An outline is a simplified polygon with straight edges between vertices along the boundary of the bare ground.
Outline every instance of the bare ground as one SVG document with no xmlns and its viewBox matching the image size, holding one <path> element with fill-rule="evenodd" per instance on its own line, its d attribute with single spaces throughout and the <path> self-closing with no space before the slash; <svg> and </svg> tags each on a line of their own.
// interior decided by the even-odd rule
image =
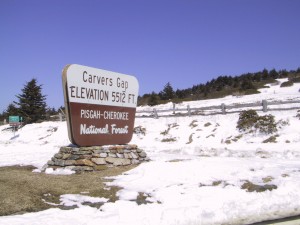
<svg viewBox="0 0 300 225">
<path fill-rule="evenodd" d="M 101 171 L 67 175 L 51 175 L 43 173 L 35 173 L 31 171 L 36 168 L 29 166 L 23 167 L 19 166 L 12 166 L 8 167 L 0 167 L 0 216 L 16 214 L 20 214 L 28 212 L 34 212 L 56 207 L 67 209 L 63 206 L 57 206 L 48 204 L 49 202 L 56 204 L 60 203 L 59 199 L 62 194 L 87 194 L 88 196 L 108 198 L 111 202 L 117 201 L 116 192 L 120 189 L 117 187 L 105 188 L 105 182 L 109 181 L 107 177 L 119 175 L 122 173 L 135 167 L 135 166 L 114 167 Z"/>
</svg>

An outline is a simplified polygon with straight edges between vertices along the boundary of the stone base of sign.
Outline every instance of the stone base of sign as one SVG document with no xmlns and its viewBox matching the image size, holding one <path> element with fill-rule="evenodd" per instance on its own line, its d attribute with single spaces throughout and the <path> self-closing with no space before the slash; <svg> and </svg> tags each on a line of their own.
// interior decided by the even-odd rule
<svg viewBox="0 0 300 225">
<path fill-rule="evenodd" d="M 145 161 L 150 161 L 146 154 L 144 150 L 139 149 L 137 145 L 129 145 L 118 145 L 104 146 L 82 147 L 61 147 L 58 153 L 53 156 L 51 160 L 49 160 L 44 168 L 65 168 L 70 169 L 77 172 L 92 171 L 104 170 L 110 167 L 119 166 L 123 166 L 135 164 L 138 164 Z"/>
</svg>

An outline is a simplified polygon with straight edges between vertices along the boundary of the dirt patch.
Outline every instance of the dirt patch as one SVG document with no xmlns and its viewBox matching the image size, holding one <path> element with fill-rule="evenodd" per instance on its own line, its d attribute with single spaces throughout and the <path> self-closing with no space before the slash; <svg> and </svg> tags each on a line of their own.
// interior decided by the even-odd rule
<svg viewBox="0 0 300 225">
<path fill-rule="evenodd" d="M 215 180 L 217 181 L 214 181 L 210 184 L 204 184 L 200 183 L 199 186 L 200 187 L 214 187 L 218 186 L 225 187 L 229 185 L 231 185 L 225 181 L 219 180 Z"/>
<path fill-rule="evenodd" d="M 30 166 L 22 167 L 18 166 L 8 167 L 0 167 L 0 216 L 15 214 L 20 214 L 28 212 L 34 212 L 56 207 L 63 208 L 63 206 L 54 205 L 60 203 L 59 199 L 62 194 L 85 194 L 89 196 L 106 198 L 113 202 L 117 200 L 116 192 L 120 189 L 117 187 L 106 187 L 105 182 L 109 181 L 106 177 L 119 175 L 135 167 L 136 166 L 130 165 L 132 166 L 114 167 L 101 171 L 67 175 L 52 175 L 41 173 L 35 173 L 31 171 L 36 168 Z M 51 205 L 47 203 L 53 203 Z"/>
<path fill-rule="evenodd" d="M 189 140 L 186 144 L 189 144 L 193 142 L 193 134 L 195 133 L 192 133 L 191 135 L 190 133 Z"/>
<path fill-rule="evenodd" d="M 241 187 L 241 189 L 245 189 L 248 192 L 263 192 L 269 190 L 267 191 L 272 191 L 273 189 L 277 189 L 277 186 L 275 185 L 270 184 L 260 185 L 255 184 L 249 181 L 245 181 Z"/>
</svg>

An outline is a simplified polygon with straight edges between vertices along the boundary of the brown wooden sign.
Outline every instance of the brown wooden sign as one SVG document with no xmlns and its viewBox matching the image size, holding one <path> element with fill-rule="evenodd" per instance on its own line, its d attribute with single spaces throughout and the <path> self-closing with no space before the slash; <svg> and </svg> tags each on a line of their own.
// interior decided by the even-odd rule
<svg viewBox="0 0 300 225">
<path fill-rule="evenodd" d="M 63 85 L 67 118 L 68 130 L 69 138 L 72 143 L 81 146 L 93 146 L 115 144 L 127 144 L 132 138 L 138 93 L 138 82 L 136 78 L 132 76 L 79 65 L 73 64 L 65 67 L 63 71 Z"/>
</svg>

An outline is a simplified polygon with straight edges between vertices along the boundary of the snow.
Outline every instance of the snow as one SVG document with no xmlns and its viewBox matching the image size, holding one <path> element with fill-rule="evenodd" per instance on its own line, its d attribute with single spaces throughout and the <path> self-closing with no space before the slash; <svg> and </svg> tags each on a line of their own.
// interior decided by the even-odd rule
<svg viewBox="0 0 300 225">
<path fill-rule="evenodd" d="M 105 198 L 93 197 L 91 197 L 83 195 L 77 194 L 64 194 L 66 195 L 62 195 L 60 199 L 61 200 L 61 204 L 67 206 L 73 206 L 75 205 L 79 207 L 79 206 L 83 206 L 82 203 L 86 202 L 95 203 L 102 202 L 106 202 L 109 200 Z"/>
<path fill-rule="evenodd" d="M 63 168 L 58 168 L 54 170 L 53 168 L 47 168 L 45 171 L 46 174 L 59 175 L 68 175 L 73 174 L 76 172 L 69 169 Z M 36 170 L 33 170 L 33 172 L 40 172 L 42 171 L 38 169 L 34 169 Z"/>
<path fill-rule="evenodd" d="M 53 155 L 58 152 L 59 147 L 70 144 L 67 133 L 67 127 L 65 122 L 45 122 L 43 123 L 26 125 L 14 134 L 10 131 L 4 129 L 9 126 L 1 126 L 0 129 L 1 134 L 0 137 L 0 152 L 1 150 L 0 164 L 1 166 L 20 165 L 32 165 L 40 169 L 45 165 L 48 160 L 50 160 Z"/>
<path fill-rule="evenodd" d="M 108 202 L 107 199 L 90 197 L 86 193 L 78 195 L 69 194 L 60 196 L 61 205 L 78 207 L 70 210 L 50 209 L 38 212 L 0 217 L 0 224 L 143 224 L 147 225 L 168 224 L 246 224 L 300 214 L 300 151 L 299 147 L 300 139 L 300 120 L 296 117 L 297 109 L 282 111 L 259 112 L 259 115 L 271 114 L 275 116 L 276 122 L 280 120 L 285 122 L 277 133 L 276 143 L 261 143 L 272 135 L 250 134 L 241 134 L 236 128 L 239 113 L 200 116 L 182 117 L 136 118 L 135 126 L 141 126 L 146 129 L 146 134 L 135 134 L 131 142 L 146 151 L 151 161 L 140 165 L 133 169 L 113 178 L 112 182 L 107 182 L 107 187 L 116 185 L 122 188 L 117 194 L 120 199 L 115 202 Z M 39 172 L 49 159 L 59 150 L 60 146 L 69 145 L 66 122 L 45 122 L 25 126 L 14 134 L 10 131 L 4 130 L 7 126 L 0 126 L 0 166 L 21 165 L 32 165 L 36 167 L 35 172 Z M 295 84 L 291 87 L 280 88 L 280 84 L 286 80 L 280 79 L 277 84 L 268 85 L 271 88 L 261 89 L 261 93 L 249 96 L 236 97 L 230 96 L 221 99 L 187 102 L 177 105 L 178 108 L 211 106 L 223 103 L 230 105 L 246 103 L 260 102 L 265 99 L 271 101 L 300 100 L 300 84 Z M 247 181 L 257 185 L 277 185 L 275 189 L 258 192 L 249 192 L 242 187 Z M 69 175 L 70 171 L 49 169 L 45 172 L 53 175 L 60 174 Z M 83 202 L 101 202 L 104 204 L 99 208 L 84 205 Z M 147 204 L 137 204 L 136 199 L 140 195 L 144 195 Z M 171 103 L 154 107 L 158 109 L 171 109 Z M 136 110 L 154 110 L 150 107 L 140 107 Z M 161 142 L 168 138 L 176 141 L 170 142 Z"/>
</svg>

